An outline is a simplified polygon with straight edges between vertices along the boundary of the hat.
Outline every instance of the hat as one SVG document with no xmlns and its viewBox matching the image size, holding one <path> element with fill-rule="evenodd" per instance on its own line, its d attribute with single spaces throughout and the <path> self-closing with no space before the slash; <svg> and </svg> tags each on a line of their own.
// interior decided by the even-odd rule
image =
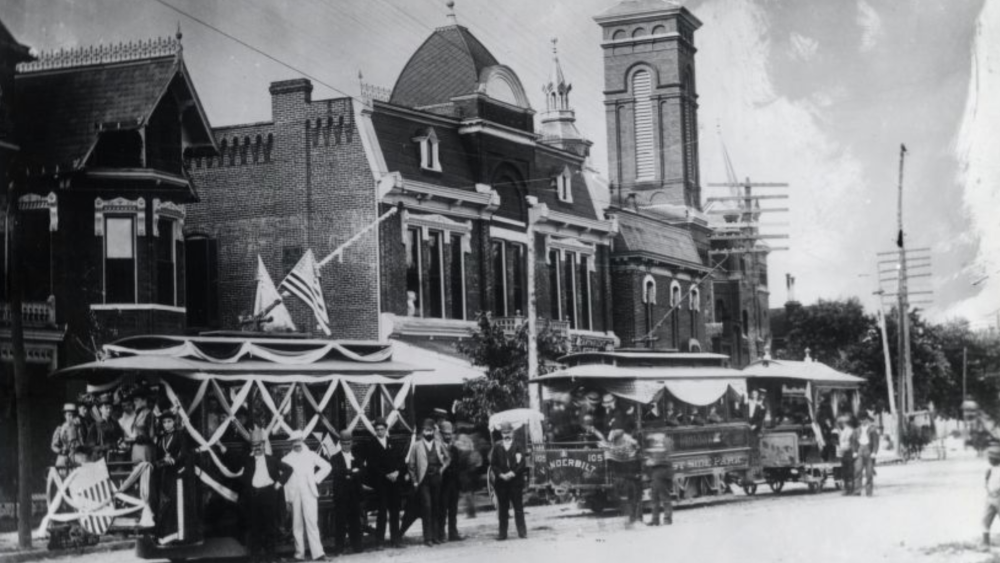
<svg viewBox="0 0 1000 563">
<path fill-rule="evenodd" d="M 601 394 L 596 391 L 591 391 L 586 394 L 586 398 L 590 403 L 595 404 L 599 403 L 601 399 Z"/>
<path fill-rule="evenodd" d="M 347 441 L 353 441 L 353 433 L 350 429 L 345 429 L 340 432 L 340 442 Z"/>
<path fill-rule="evenodd" d="M 170 419 L 177 420 L 177 413 L 172 409 L 167 409 L 160 412 L 161 413 L 157 416 L 161 419 Z"/>
<path fill-rule="evenodd" d="M 76 405 L 73 403 L 65 403 L 63 407 L 63 412 L 76 412 Z"/>
<path fill-rule="evenodd" d="M 454 428 L 451 422 L 447 421 L 442 421 L 440 428 L 441 433 L 453 433 Z"/>
<path fill-rule="evenodd" d="M 251 432 L 251 444 L 261 444 L 265 442 L 265 437 L 263 432 L 261 428 L 255 427 Z"/>
<path fill-rule="evenodd" d="M 514 429 L 512 423 L 508 422 L 503 422 L 500 426 L 500 432 L 503 434 L 513 433 Z"/>
<path fill-rule="evenodd" d="M 440 408 L 434 408 L 433 411 L 434 416 L 442 417 L 446 417 L 449 414 L 447 410 Z"/>
<path fill-rule="evenodd" d="M 425 418 L 422 424 L 422 427 L 424 430 L 431 429 L 433 430 L 436 429 L 436 424 L 434 420 L 430 418 Z"/>
<path fill-rule="evenodd" d="M 382 426 L 388 428 L 387 420 L 383 417 L 377 417 L 373 423 L 373 427 L 378 428 L 376 427 Z"/>
<path fill-rule="evenodd" d="M 289 435 L 288 440 L 291 442 L 304 442 L 305 434 L 300 430 L 293 430 Z"/>
<path fill-rule="evenodd" d="M 112 397 L 110 393 L 104 393 L 99 396 L 98 401 L 98 405 L 112 405 L 113 401 Z"/>
</svg>

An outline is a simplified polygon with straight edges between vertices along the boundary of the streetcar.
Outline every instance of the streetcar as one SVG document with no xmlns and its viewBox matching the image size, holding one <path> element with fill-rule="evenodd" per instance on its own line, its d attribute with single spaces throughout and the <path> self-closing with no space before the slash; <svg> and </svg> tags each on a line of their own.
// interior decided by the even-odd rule
<svg viewBox="0 0 1000 563">
<path fill-rule="evenodd" d="M 842 485 L 841 467 L 837 457 L 837 419 L 846 414 L 858 416 L 860 404 L 859 386 L 864 382 L 862 378 L 840 372 L 822 363 L 814 361 L 807 356 L 804 361 L 761 359 L 742 369 L 752 396 L 761 395 L 768 414 L 758 436 L 752 482 L 745 483 L 744 488 L 749 495 L 756 492 L 758 483 L 766 483 L 774 493 L 780 493 L 788 481 L 805 484 L 810 492 L 820 492 L 828 482 L 838 488 Z"/>
<path fill-rule="evenodd" d="M 101 359 L 54 372 L 53 377 L 86 380 L 89 390 L 126 398 L 138 388 L 147 394 L 152 411 L 173 410 L 196 455 L 193 469 L 197 477 L 193 515 L 198 519 L 197 541 L 163 545 L 152 538 L 150 464 L 128 462 L 126 452 L 101 461 L 101 473 L 111 477 L 113 497 L 101 503 L 73 491 L 82 478 L 82 465 L 63 478 L 54 468 L 49 471 L 49 511 L 45 523 L 50 529 L 106 520 L 114 528 L 139 534 L 135 552 L 139 558 L 175 560 L 247 556 L 243 543 L 244 523 L 240 520 L 238 474 L 242 457 L 248 455 L 251 428 L 261 429 L 273 454 L 280 457 L 291 447 L 287 439 L 293 429 L 305 431 L 309 448 L 330 455 L 336 450 L 340 429 L 350 428 L 360 442 L 374 433 L 373 421 L 380 416 L 387 420 L 391 445 L 405 452 L 415 428 L 413 375 L 418 368 L 392 360 L 392 346 L 385 342 L 317 340 L 294 335 L 222 332 L 197 336 L 140 336 L 123 339 L 104 346 Z M 320 485 L 320 520 L 331 516 L 331 494 L 329 481 Z"/>
<path fill-rule="evenodd" d="M 546 421 L 544 441 L 532 445 L 529 458 L 531 475 L 529 488 L 535 495 L 577 499 L 596 513 L 617 503 L 608 449 L 599 440 L 606 436 L 608 416 L 626 417 L 628 429 L 640 444 L 640 456 L 649 443 L 669 444 L 669 456 L 674 468 L 673 494 L 679 501 L 729 493 L 733 484 L 751 483 L 751 438 L 746 406 L 747 389 L 745 374 L 728 366 L 728 357 L 721 354 L 661 352 L 646 350 L 622 350 L 574 353 L 559 359 L 565 368 L 530 380 L 541 385 L 542 408 Z M 580 422 L 592 420 L 600 436 Z M 613 408 L 603 405 L 608 394 L 615 400 Z"/>
</svg>

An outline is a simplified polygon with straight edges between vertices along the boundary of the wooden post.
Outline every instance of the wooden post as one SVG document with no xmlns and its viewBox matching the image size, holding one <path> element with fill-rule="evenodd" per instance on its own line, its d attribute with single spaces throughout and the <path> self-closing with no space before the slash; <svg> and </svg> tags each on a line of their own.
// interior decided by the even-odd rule
<svg viewBox="0 0 1000 563">
<path fill-rule="evenodd" d="M 28 415 L 29 395 L 22 313 L 22 277 L 20 273 L 20 239 L 19 234 L 20 214 L 16 193 L 11 182 L 11 187 L 8 191 L 8 211 L 6 225 L 11 271 L 16 273 L 8 277 L 10 284 L 10 296 L 11 334 L 17 422 L 18 448 L 18 470 L 17 491 L 18 507 L 17 514 L 18 544 L 21 549 L 28 549 L 32 548 L 31 529 L 32 501 L 31 482 L 33 478 L 31 452 L 31 427 Z"/>
</svg>

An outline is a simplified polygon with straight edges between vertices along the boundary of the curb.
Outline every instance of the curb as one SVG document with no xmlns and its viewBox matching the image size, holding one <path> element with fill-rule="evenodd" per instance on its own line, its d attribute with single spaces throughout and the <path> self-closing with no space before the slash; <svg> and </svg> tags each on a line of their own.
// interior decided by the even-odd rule
<svg viewBox="0 0 1000 563">
<path fill-rule="evenodd" d="M 55 559 L 74 558 L 85 555 L 126 550 L 135 548 L 135 540 L 116 541 L 102 542 L 97 545 L 83 548 L 52 551 L 42 548 L 34 549 L 24 552 L 0 553 L 0 563 L 21 563 L 46 559 Z"/>
</svg>

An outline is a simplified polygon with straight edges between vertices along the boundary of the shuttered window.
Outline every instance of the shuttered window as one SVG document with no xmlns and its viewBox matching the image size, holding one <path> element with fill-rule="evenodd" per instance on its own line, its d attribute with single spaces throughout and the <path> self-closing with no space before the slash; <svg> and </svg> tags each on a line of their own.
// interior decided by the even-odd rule
<svg viewBox="0 0 1000 563">
<path fill-rule="evenodd" d="M 651 98 L 651 76 L 648 71 L 640 70 L 633 75 L 632 84 L 633 93 L 635 100 L 634 120 L 636 161 L 636 177 L 638 181 L 655 179 L 655 163 L 653 131 L 653 111 Z"/>
</svg>

